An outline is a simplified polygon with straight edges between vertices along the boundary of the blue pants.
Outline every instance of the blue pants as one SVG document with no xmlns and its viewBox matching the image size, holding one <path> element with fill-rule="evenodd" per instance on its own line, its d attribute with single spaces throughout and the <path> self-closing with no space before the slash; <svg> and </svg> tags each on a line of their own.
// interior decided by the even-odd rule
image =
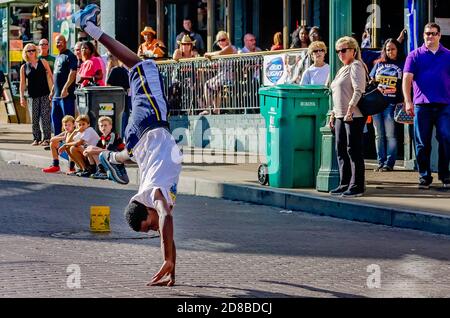
<svg viewBox="0 0 450 318">
<path fill-rule="evenodd" d="M 450 157 L 450 104 L 432 104 L 423 104 L 415 105 L 414 132 L 416 151 L 416 158 L 420 177 L 430 181 L 432 180 L 431 167 L 430 162 L 432 135 L 434 125 L 436 128 L 436 138 L 439 144 L 438 155 L 438 176 L 440 181 L 450 177 L 449 171 Z"/>
<path fill-rule="evenodd" d="M 64 98 L 60 98 L 54 97 L 52 103 L 52 111 L 51 115 L 53 128 L 54 130 L 54 134 L 57 135 L 62 132 L 62 120 L 64 116 L 68 115 L 75 116 L 75 99 L 68 97 Z"/>
<path fill-rule="evenodd" d="M 126 96 L 125 102 L 125 106 L 124 111 L 122 117 L 122 124 L 121 122 L 122 128 L 120 134 L 120 135 L 123 139 L 125 135 L 126 126 L 127 127 L 131 111 L 131 98 L 130 96 Z"/>
<path fill-rule="evenodd" d="M 372 116 L 373 120 L 374 130 L 375 128 L 377 159 L 380 167 L 387 166 L 392 168 L 394 167 L 397 155 L 397 139 L 395 133 L 395 123 L 394 118 L 395 104 L 390 104 L 383 112 Z"/>
</svg>

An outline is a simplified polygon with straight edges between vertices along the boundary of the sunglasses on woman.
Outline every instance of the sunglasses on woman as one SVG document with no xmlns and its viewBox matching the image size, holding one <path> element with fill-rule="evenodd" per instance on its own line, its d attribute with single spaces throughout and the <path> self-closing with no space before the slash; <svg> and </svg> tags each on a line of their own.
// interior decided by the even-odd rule
<svg viewBox="0 0 450 318">
<path fill-rule="evenodd" d="M 325 52 L 325 50 L 323 49 L 319 49 L 311 51 L 314 53 Z"/>
<path fill-rule="evenodd" d="M 32 50 L 28 50 L 25 52 L 29 53 L 36 52 L 36 50 L 34 49 Z"/>
<path fill-rule="evenodd" d="M 337 55 L 338 54 L 341 53 L 345 54 L 347 51 L 348 50 L 352 49 L 353 48 L 342 48 L 344 49 L 336 50 Z"/>
</svg>

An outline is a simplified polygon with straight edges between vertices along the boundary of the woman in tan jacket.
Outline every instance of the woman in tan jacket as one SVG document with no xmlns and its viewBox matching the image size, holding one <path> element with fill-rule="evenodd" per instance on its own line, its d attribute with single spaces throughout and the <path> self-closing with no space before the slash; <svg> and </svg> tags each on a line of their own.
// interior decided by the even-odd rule
<svg viewBox="0 0 450 318">
<path fill-rule="evenodd" d="M 330 128 L 335 130 L 336 151 L 339 165 L 340 179 L 340 186 L 329 193 L 335 195 L 341 195 L 345 197 L 355 197 L 363 195 L 365 188 L 365 169 L 363 153 L 363 131 L 366 120 L 357 106 L 365 90 L 366 84 L 366 68 L 361 58 L 361 52 L 356 40 L 350 37 L 342 37 L 336 43 L 336 51 L 340 60 L 344 64 L 338 71 L 335 78 L 331 84 L 333 103 L 333 110 L 330 121 Z"/>
</svg>

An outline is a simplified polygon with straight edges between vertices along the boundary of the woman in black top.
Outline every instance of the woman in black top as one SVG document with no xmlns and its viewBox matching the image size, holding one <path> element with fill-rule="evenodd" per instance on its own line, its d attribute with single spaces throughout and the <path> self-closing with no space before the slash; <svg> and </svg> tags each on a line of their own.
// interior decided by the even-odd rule
<svg viewBox="0 0 450 318">
<path fill-rule="evenodd" d="M 110 53 L 108 53 L 107 66 L 107 86 L 116 86 L 123 87 L 126 93 L 126 99 L 124 110 L 122 117 L 122 123 L 121 136 L 124 136 L 125 129 L 128 123 L 128 120 L 131 113 L 131 99 L 130 90 L 129 75 L 128 71 L 118 59 Z"/>
<path fill-rule="evenodd" d="M 32 118 L 33 146 L 41 145 L 49 147 L 51 135 L 51 106 L 49 96 L 53 83 L 52 72 L 47 61 L 43 59 L 38 59 L 37 50 L 35 44 L 27 44 L 23 50 L 22 57 L 26 63 L 20 68 L 20 104 L 23 108 L 27 106 L 27 101 L 25 97 L 25 89 L 28 88 L 28 95 L 32 101 Z M 40 121 L 42 121 L 43 141 L 40 127 Z"/>
</svg>

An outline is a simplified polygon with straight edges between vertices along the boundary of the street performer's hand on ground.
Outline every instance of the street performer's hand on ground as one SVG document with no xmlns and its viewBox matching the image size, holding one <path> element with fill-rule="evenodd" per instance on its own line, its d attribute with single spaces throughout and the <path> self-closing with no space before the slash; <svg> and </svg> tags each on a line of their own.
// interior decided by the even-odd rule
<svg viewBox="0 0 450 318">
<path fill-rule="evenodd" d="M 175 265 L 174 263 L 169 261 L 165 261 L 158 272 L 153 276 L 151 281 L 146 285 L 149 286 L 167 286 L 172 287 L 175 283 Z M 165 279 L 163 279 L 167 276 L 169 276 Z"/>
</svg>

